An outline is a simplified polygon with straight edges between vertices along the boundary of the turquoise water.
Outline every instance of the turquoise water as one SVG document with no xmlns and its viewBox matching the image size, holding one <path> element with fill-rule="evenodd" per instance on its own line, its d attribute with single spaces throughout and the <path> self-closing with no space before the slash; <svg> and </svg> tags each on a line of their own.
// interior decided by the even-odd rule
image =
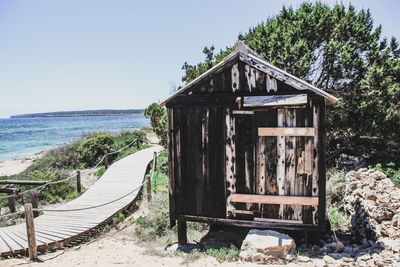
<svg viewBox="0 0 400 267">
<path fill-rule="evenodd" d="M 0 119 L 0 160 L 19 158 L 27 156 L 58 146 L 65 144 L 86 134 L 92 132 L 104 131 L 113 133 L 118 132 L 124 129 L 129 129 L 134 130 L 150 124 L 143 114 L 134 114 L 136 115 L 116 116 L 98 116 L 76 117 L 33 118 L 20 118 Z"/>
</svg>

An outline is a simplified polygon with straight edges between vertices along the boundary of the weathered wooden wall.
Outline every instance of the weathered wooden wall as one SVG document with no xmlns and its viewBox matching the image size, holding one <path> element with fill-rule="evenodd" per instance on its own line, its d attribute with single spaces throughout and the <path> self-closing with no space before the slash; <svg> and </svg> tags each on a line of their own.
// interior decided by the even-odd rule
<svg viewBox="0 0 400 267">
<path fill-rule="evenodd" d="M 323 220 L 325 206 L 324 126 L 324 100 L 320 97 L 308 92 L 297 90 L 244 63 L 239 61 L 208 79 L 192 90 L 190 94 L 176 97 L 167 103 L 169 127 L 168 131 L 170 191 L 170 207 L 173 221 L 175 215 L 190 215 L 220 218 L 252 219 L 251 217 L 297 220 L 307 224 L 315 224 Z M 234 101 L 237 96 L 286 94 L 307 93 L 312 102 L 305 107 L 279 107 L 254 110 L 253 114 L 235 114 L 231 111 L 239 109 Z M 319 196 L 319 211 L 313 206 L 246 203 L 235 203 L 230 201 L 231 193 L 266 195 Z M 258 127 L 315 127 L 315 136 L 258 136 Z"/>
</svg>

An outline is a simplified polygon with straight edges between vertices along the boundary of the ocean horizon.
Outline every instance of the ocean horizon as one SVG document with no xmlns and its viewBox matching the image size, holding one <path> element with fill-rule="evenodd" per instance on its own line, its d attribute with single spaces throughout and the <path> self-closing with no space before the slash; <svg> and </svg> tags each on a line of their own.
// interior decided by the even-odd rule
<svg viewBox="0 0 400 267">
<path fill-rule="evenodd" d="M 18 118 L 0 118 L 0 161 L 25 157 L 66 144 L 89 133 L 96 132 L 105 132 L 116 133 L 122 130 L 136 130 L 150 125 L 150 121 L 146 118 L 143 113 L 130 115 L 94 116 L 62 117 Z"/>
</svg>

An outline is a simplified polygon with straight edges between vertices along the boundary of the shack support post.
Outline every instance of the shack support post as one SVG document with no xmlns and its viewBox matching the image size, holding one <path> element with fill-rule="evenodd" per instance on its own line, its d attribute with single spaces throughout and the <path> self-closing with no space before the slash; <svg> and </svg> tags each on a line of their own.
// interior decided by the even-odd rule
<svg viewBox="0 0 400 267">
<path fill-rule="evenodd" d="M 77 172 L 77 192 L 80 193 L 81 193 L 81 173 L 79 169 Z"/>
<path fill-rule="evenodd" d="M 38 209 L 39 197 L 39 192 L 38 194 L 37 190 L 33 190 L 28 193 L 29 196 L 29 200 L 31 204 L 34 209 Z M 33 211 L 33 216 L 36 218 L 39 214 L 39 212 L 37 211 Z"/>
<path fill-rule="evenodd" d="M 178 220 L 178 245 L 181 246 L 186 245 L 187 243 L 187 228 L 186 221 Z"/>
<path fill-rule="evenodd" d="M 152 198 L 151 187 L 151 177 L 150 175 L 146 175 L 147 183 L 147 198 L 148 202 L 150 202 Z"/>
<path fill-rule="evenodd" d="M 28 244 L 29 248 L 28 247 L 29 256 L 30 260 L 35 261 L 39 260 L 38 259 L 37 252 L 36 240 L 35 236 L 34 221 L 33 217 L 32 204 L 28 203 L 24 205 L 25 212 L 25 216 L 27 231 Z"/>
</svg>

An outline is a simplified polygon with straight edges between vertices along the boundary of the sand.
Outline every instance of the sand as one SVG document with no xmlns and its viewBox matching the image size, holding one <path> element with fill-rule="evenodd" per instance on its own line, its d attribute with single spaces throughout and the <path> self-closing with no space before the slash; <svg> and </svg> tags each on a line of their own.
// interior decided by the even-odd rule
<svg viewBox="0 0 400 267">
<path fill-rule="evenodd" d="M 256 266 L 258 265 L 238 262 L 228 262 L 220 263 L 213 257 L 207 255 L 203 255 L 199 258 L 190 260 L 186 255 L 179 255 L 172 251 L 166 251 L 165 247 L 155 242 L 144 242 L 134 237 L 134 230 L 136 226 L 133 222 L 140 216 L 145 215 L 148 211 L 148 207 L 146 201 L 142 201 L 140 208 L 127 218 L 120 224 L 120 230 L 113 228 L 110 232 L 104 233 L 88 242 L 70 248 L 66 248 L 53 252 L 49 252 L 39 255 L 40 263 L 30 262 L 26 257 L 6 259 L 0 260 L 0 266 L 38 266 L 42 267 L 63 266 L 136 266 L 140 267 L 165 266 L 245 266 Z"/>
<path fill-rule="evenodd" d="M 42 157 L 46 152 L 47 151 L 43 151 L 34 155 L 22 158 L 0 161 L 0 176 L 8 176 L 20 173 L 30 166 L 33 162 Z"/>
</svg>

